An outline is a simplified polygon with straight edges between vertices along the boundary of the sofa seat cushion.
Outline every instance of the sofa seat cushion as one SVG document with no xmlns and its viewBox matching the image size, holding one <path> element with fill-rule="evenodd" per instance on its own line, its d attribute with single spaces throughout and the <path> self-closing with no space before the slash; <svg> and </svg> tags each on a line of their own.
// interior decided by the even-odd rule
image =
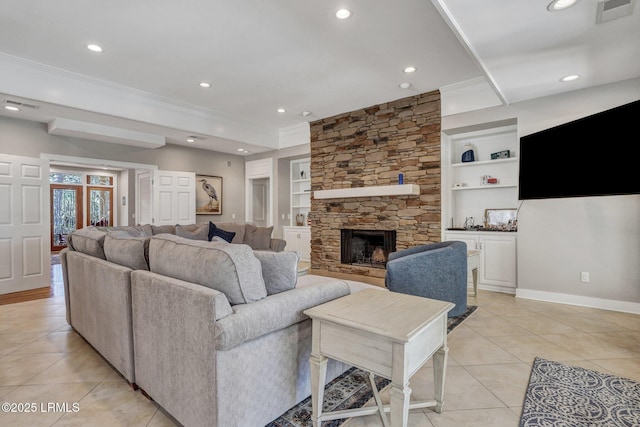
<svg viewBox="0 0 640 427">
<path fill-rule="evenodd" d="M 150 237 L 122 237 L 117 234 L 106 234 L 103 247 L 106 260 L 120 265 L 128 267 L 134 270 L 149 270 L 148 259 L 148 250 Z"/>
<path fill-rule="evenodd" d="M 217 290 L 225 294 L 230 304 L 242 304 L 254 302 L 263 299 L 267 294 L 260 263 L 249 246 L 224 243 L 193 240 L 168 234 L 161 234 L 151 238 L 149 246 L 149 261 L 150 271 L 163 275 L 198 284 Z"/>
<path fill-rule="evenodd" d="M 226 350 L 234 347 L 244 342 L 287 327 L 309 318 L 302 311 L 315 306 L 349 294 L 349 287 L 345 282 L 329 279 L 324 283 L 319 283 L 271 295 L 253 304 L 244 304 L 232 306 L 234 313 L 215 322 L 215 345 L 217 350 Z"/>
<path fill-rule="evenodd" d="M 274 226 L 268 227 L 258 227 L 254 225 L 250 224 L 245 224 L 245 234 L 244 243 L 250 246 L 255 250 L 269 250 L 271 243 L 271 237 L 273 230 Z"/>
<path fill-rule="evenodd" d="M 69 244 L 70 248 L 76 251 L 102 259 L 106 259 L 103 247 L 104 240 L 107 233 L 94 226 L 89 226 L 75 231 L 70 235 Z"/>
<path fill-rule="evenodd" d="M 266 285 L 267 295 L 271 295 L 295 288 L 297 280 L 297 267 L 299 259 L 298 253 L 294 252 L 277 252 L 261 250 L 255 250 L 254 254 L 261 264 L 263 277 Z"/>
</svg>

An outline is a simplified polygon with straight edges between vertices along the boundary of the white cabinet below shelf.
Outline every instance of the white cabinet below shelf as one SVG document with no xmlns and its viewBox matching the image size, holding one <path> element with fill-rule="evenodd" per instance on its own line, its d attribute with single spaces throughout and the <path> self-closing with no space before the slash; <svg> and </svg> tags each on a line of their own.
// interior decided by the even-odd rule
<svg viewBox="0 0 640 427">
<path fill-rule="evenodd" d="M 464 231 L 460 232 L 445 232 L 445 241 L 464 241 L 467 245 L 467 250 L 480 250 L 480 263 L 478 285 L 480 289 L 509 293 L 514 294 L 517 286 L 516 257 L 516 248 L 517 236 L 511 232 L 485 232 Z"/>
<path fill-rule="evenodd" d="M 310 257 L 311 247 L 310 243 L 311 237 L 311 232 L 310 227 L 302 226 L 304 227 L 291 227 L 285 226 L 283 229 L 283 237 L 286 242 L 285 251 L 295 251 L 299 253 L 301 261 L 310 261 Z"/>
</svg>

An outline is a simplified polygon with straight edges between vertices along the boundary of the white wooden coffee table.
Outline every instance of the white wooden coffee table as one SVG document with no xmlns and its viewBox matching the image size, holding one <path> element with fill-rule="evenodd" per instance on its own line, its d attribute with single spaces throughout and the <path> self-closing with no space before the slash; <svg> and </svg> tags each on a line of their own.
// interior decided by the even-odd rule
<svg viewBox="0 0 640 427">
<path fill-rule="evenodd" d="M 454 307 L 452 303 L 415 296 L 372 289 L 367 289 L 303 311 L 312 319 L 312 350 L 310 359 L 312 398 L 312 421 L 314 427 L 319 427 L 322 421 L 379 413 L 385 427 L 407 427 L 409 409 L 429 407 L 434 407 L 436 412 L 441 412 L 443 400 L 448 348 L 446 344 L 447 330 L 447 314 Z M 322 413 L 328 357 L 370 372 L 369 378 L 377 406 Z M 410 377 L 433 356 L 434 362 L 435 397 L 432 401 L 410 403 L 411 390 L 409 384 Z M 374 374 L 391 380 L 389 393 L 391 405 L 383 405 L 379 394 L 373 382 Z M 390 412 L 390 425 L 385 412 Z"/>
</svg>

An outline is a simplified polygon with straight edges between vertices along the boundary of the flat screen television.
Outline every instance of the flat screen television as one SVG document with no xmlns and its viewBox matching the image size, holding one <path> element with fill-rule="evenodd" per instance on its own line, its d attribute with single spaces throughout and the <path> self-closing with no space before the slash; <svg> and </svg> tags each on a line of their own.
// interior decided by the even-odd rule
<svg viewBox="0 0 640 427">
<path fill-rule="evenodd" d="M 640 100 L 599 113 L 528 135 L 520 137 L 519 166 L 519 200 L 616 195 L 640 194 Z"/>
</svg>

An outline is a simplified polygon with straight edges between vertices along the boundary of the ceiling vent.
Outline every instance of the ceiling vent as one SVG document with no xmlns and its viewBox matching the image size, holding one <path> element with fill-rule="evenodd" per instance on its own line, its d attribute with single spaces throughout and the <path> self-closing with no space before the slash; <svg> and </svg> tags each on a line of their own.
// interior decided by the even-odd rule
<svg viewBox="0 0 640 427">
<path fill-rule="evenodd" d="M 37 109 L 40 107 L 35 105 L 31 104 L 24 103 L 19 101 L 11 100 L 7 99 L 6 101 L 5 99 L 5 105 L 17 107 L 20 107 L 33 109 Z"/>
<path fill-rule="evenodd" d="M 599 24 L 632 14 L 635 2 L 635 0 L 606 0 L 597 3 L 597 10 L 596 23 Z"/>
</svg>

